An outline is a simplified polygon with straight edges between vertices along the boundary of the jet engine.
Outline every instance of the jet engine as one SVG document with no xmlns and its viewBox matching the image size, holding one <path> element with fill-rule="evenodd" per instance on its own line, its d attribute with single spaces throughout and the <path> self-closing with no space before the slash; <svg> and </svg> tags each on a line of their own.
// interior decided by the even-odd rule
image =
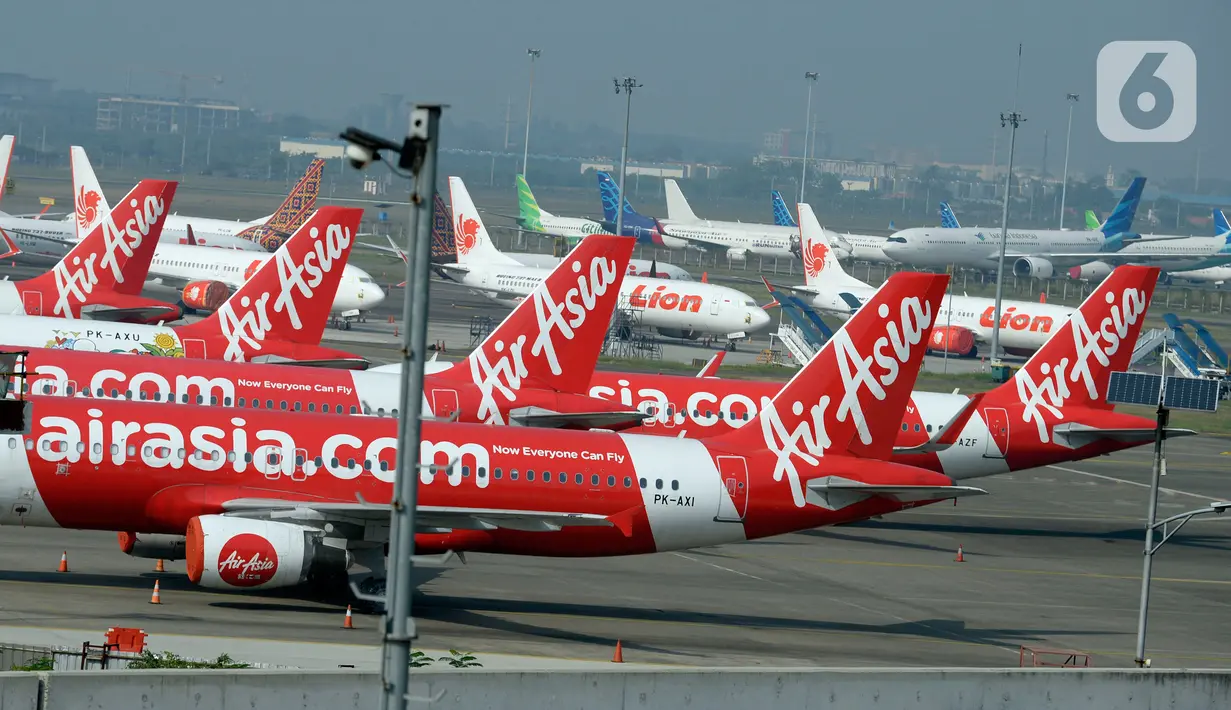
<svg viewBox="0 0 1231 710">
<path fill-rule="evenodd" d="M 951 355 L 962 357 L 973 357 L 977 352 L 974 334 L 968 329 L 956 326 L 938 327 L 933 329 L 928 345 L 929 352 L 942 353 L 946 351 Z"/>
<path fill-rule="evenodd" d="M 193 309 L 209 311 L 215 311 L 226 301 L 230 294 L 228 287 L 223 283 L 216 281 L 196 281 L 188 284 L 181 293 L 184 304 Z"/>
<path fill-rule="evenodd" d="M 120 532 L 117 537 L 121 550 L 127 555 L 140 558 L 171 560 L 185 560 L 185 548 L 186 542 L 184 536 L 159 534 L 140 534 L 128 532 Z"/>
<path fill-rule="evenodd" d="M 748 249 L 744 248 L 729 248 L 727 251 L 727 257 L 729 261 L 734 262 L 742 263 L 746 261 L 748 253 Z"/>
<path fill-rule="evenodd" d="M 343 576 L 353 563 L 351 552 L 325 544 L 323 530 L 288 523 L 210 515 L 191 518 L 186 535 L 186 555 L 188 576 L 193 583 L 216 589 L 268 589 L 293 586 Z"/>
<path fill-rule="evenodd" d="M 1071 279 L 1084 280 L 1099 282 L 1111 274 L 1112 267 L 1104 262 L 1100 261 L 1095 261 L 1080 266 L 1069 268 L 1069 275 Z"/>
<path fill-rule="evenodd" d="M 1036 257 L 1021 257 L 1016 260 L 1013 265 L 1013 274 L 1018 277 L 1026 277 L 1047 279 L 1052 277 L 1054 272 L 1053 265 L 1049 260 Z"/>
</svg>

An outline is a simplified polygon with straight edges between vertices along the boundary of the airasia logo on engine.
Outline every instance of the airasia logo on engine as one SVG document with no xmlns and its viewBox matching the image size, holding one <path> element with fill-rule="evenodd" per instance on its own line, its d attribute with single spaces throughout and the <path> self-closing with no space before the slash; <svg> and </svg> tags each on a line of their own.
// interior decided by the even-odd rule
<svg viewBox="0 0 1231 710">
<path fill-rule="evenodd" d="M 218 573 L 220 578 L 229 585 L 237 587 L 256 587 L 271 581 L 278 569 L 278 560 L 276 551 L 264 537 L 249 533 L 243 533 L 230 538 L 222 547 L 218 559 Z"/>
</svg>

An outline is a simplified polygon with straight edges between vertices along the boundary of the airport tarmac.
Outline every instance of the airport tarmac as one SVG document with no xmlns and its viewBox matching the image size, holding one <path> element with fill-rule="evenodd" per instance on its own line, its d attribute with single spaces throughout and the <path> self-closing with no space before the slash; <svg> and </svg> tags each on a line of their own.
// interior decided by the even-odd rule
<svg viewBox="0 0 1231 710">
<path fill-rule="evenodd" d="M 1135 636 L 1149 467 L 1148 448 L 1104 458 L 978 480 L 990 495 L 888 516 L 882 520 L 787 535 L 763 541 L 683 552 L 610 559 L 562 559 L 468 555 L 466 563 L 418 569 L 421 584 L 414 608 L 422 647 L 593 660 L 609 659 L 618 638 L 629 662 L 694 665 L 1015 666 L 1021 645 L 1084 651 L 1098 668 L 1131 666 Z M 166 574 L 153 574 L 153 561 L 125 557 L 110 533 L 4 528 L 0 535 L 0 626 L 81 630 L 82 641 L 113 625 L 136 626 L 148 631 L 156 649 L 158 634 L 233 636 L 231 655 L 243 659 L 245 638 L 340 644 L 377 644 L 380 616 L 357 615 L 354 630 L 343 630 L 339 600 L 305 600 L 300 592 L 226 593 L 195 588 L 183 575 L 183 562 L 168 563 Z M 1190 522 L 1155 557 L 1148 648 L 1155 667 L 1231 667 L 1231 564 L 1231 520 L 1205 519 Z M 1231 496 L 1223 471 L 1231 442 L 1204 437 L 1173 446 L 1159 514 L 1169 516 Z M 148 604 L 154 578 L 161 579 L 162 606 Z M 67 551 L 71 572 L 56 573 L 61 551 Z M 953 560 L 959 544 L 964 547 L 965 563 Z"/>
</svg>

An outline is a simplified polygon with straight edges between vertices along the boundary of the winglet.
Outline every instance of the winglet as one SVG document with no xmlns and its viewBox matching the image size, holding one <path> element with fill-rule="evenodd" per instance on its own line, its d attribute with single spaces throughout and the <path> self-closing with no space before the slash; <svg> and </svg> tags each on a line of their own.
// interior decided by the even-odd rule
<svg viewBox="0 0 1231 710">
<path fill-rule="evenodd" d="M 725 356 L 725 351 L 717 351 L 700 370 L 696 376 L 698 378 L 716 377 L 718 371 L 721 366 Z"/>
</svg>

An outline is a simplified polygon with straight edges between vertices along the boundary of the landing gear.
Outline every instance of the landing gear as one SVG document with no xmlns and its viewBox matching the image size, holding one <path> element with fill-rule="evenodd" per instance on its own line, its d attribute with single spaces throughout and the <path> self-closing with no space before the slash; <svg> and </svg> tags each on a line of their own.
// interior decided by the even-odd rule
<svg viewBox="0 0 1231 710">
<path fill-rule="evenodd" d="M 724 347 L 724 351 L 729 352 L 737 352 L 737 346 L 735 341 L 731 340 L 726 343 Z"/>
</svg>

